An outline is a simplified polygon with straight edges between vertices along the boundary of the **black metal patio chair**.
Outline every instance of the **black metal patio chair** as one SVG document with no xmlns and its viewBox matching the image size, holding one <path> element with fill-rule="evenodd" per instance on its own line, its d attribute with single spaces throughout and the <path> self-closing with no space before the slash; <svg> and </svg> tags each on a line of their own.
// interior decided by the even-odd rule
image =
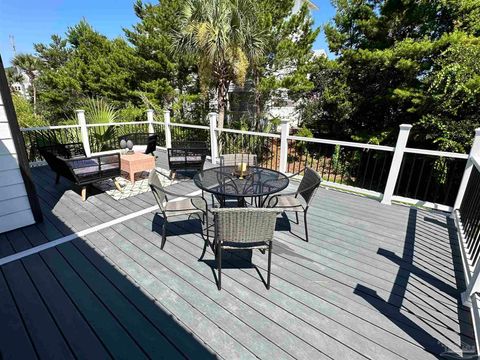
<svg viewBox="0 0 480 360">
<path fill-rule="evenodd" d="M 305 234 L 305 240 L 309 242 L 307 219 L 307 212 L 314 196 L 322 180 L 321 176 L 315 171 L 308 166 L 299 172 L 288 177 L 291 178 L 298 175 L 304 171 L 304 175 L 296 191 L 288 193 L 281 193 L 277 195 L 274 195 L 268 200 L 267 207 L 271 207 L 280 209 L 284 212 L 294 212 L 296 216 L 296 224 L 299 224 L 299 220 L 298 213 L 303 212 L 304 216 Z"/>
<path fill-rule="evenodd" d="M 177 194 L 167 190 L 163 187 L 156 171 L 152 171 L 149 176 L 149 185 L 155 198 L 163 217 L 162 232 L 162 241 L 161 246 L 162 250 L 166 241 L 166 228 L 169 218 L 188 215 L 189 219 L 193 215 L 198 215 L 202 223 L 205 224 L 206 232 L 206 241 L 208 241 L 208 209 L 206 200 L 200 196 L 192 196 L 181 194 Z M 173 200 L 169 201 L 168 199 L 168 195 L 186 198 L 178 201 Z M 202 237 L 204 232 L 202 228 Z"/>
</svg>

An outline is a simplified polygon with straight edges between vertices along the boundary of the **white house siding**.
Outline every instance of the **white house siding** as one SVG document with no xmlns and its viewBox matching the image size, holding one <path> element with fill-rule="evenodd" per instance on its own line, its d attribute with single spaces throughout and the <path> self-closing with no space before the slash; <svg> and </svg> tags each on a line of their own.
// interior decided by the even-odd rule
<svg viewBox="0 0 480 360">
<path fill-rule="evenodd" d="M 6 114 L 2 98 L 0 93 L 0 233 L 12 230 L 21 227 L 35 223 L 27 195 L 22 176 L 19 169 L 17 156 Z"/>
</svg>

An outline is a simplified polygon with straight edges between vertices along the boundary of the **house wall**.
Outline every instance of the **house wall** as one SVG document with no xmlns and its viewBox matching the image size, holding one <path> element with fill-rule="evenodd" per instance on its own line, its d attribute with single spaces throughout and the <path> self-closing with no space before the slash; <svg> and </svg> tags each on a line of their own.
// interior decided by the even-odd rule
<svg viewBox="0 0 480 360">
<path fill-rule="evenodd" d="M 17 153 L 12 136 L 11 130 L 7 118 L 4 102 L 0 92 L 0 233 L 35 223 L 27 193 L 19 167 Z"/>
</svg>

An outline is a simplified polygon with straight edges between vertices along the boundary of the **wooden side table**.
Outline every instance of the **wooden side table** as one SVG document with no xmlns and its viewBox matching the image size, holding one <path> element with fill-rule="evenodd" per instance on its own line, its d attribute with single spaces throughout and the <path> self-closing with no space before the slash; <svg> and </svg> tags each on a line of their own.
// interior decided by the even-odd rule
<svg viewBox="0 0 480 360">
<path fill-rule="evenodd" d="M 127 172 L 130 178 L 130 181 L 133 185 L 134 181 L 134 175 L 138 172 L 147 171 L 151 170 L 155 168 L 155 157 L 151 155 L 147 154 L 139 153 L 135 153 L 133 154 L 129 154 L 121 155 L 121 170 Z"/>
</svg>

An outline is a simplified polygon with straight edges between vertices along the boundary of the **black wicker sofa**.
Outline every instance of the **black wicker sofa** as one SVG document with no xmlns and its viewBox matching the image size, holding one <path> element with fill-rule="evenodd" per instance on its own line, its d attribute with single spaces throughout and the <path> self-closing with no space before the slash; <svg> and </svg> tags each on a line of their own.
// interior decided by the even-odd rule
<svg viewBox="0 0 480 360">
<path fill-rule="evenodd" d="M 38 147 L 40 153 L 50 167 L 56 174 L 56 184 L 62 176 L 81 187 L 82 200 L 86 201 L 86 191 L 87 185 L 106 179 L 113 179 L 118 189 L 121 190 L 120 185 L 116 182 L 115 178 L 120 175 L 120 154 L 99 155 L 87 157 L 84 150 L 82 143 L 71 143 L 69 144 L 57 144 Z"/>
<path fill-rule="evenodd" d="M 178 141 L 179 142 L 172 142 L 172 148 L 168 148 L 168 160 L 170 171 L 170 177 L 173 179 L 177 170 L 193 170 L 198 171 L 203 170 L 206 157 L 209 151 L 205 142 L 199 141 L 182 142 Z"/>
</svg>

